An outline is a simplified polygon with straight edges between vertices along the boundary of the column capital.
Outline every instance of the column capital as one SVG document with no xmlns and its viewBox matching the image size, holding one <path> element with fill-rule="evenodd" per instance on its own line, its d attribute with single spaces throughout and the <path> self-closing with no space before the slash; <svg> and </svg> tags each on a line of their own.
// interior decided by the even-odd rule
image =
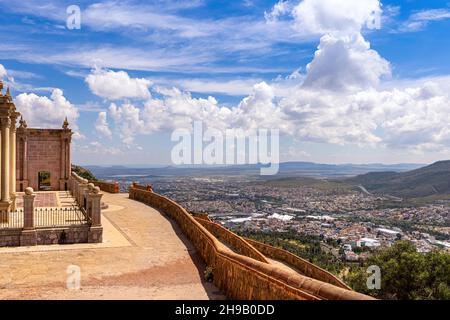
<svg viewBox="0 0 450 320">
<path fill-rule="evenodd" d="M 19 115 L 21 114 L 18 113 L 13 114 L 15 115 L 11 115 L 11 123 L 10 127 L 13 132 L 16 132 L 17 128 L 16 127 L 17 120 Z"/>
<path fill-rule="evenodd" d="M 2 128 L 7 127 L 7 128 L 11 127 L 12 122 L 10 117 L 9 116 L 7 117 L 1 117 L 0 120 L 0 124 Z"/>
</svg>

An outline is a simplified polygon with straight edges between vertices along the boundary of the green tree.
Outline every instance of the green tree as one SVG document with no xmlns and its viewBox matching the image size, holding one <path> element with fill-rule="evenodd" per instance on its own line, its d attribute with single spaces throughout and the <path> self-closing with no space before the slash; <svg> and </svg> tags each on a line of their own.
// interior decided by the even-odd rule
<svg viewBox="0 0 450 320">
<path fill-rule="evenodd" d="M 366 262 L 361 268 L 352 268 L 349 272 L 345 279 L 354 290 L 371 295 L 378 298 L 385 299 L 398 299 L 402 300 L 417 299 L 449 299 L 450 287 L 450 255 L 442 251 L 435 251 L 425 254 L 417 252 L 414 244 L 408 241 L 397 241 L 392 247 L 379 250 L 371 257 Z M 371 290 L 367 289 L 366 282 L 368 275 L 366 272 L 367 267 L 373 265 L 379 266 L 381 270 L 381 290 Z"/>
</svg>

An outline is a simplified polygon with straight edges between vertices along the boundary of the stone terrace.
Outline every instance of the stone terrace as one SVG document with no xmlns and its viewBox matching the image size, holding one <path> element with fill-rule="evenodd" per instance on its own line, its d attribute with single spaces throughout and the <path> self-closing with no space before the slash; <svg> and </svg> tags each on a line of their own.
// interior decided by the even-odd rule
<svg viewBox="0 0 450 320">
<path fill-rule="evenodd" d="M 103 211 L 102 223 L 104 228 L 103 243 L 94 244 L 59 245 L 11 248 L 0 248 L 0 268 L 7 271 L 0 274 L 0 299 L 225 299 L 215 286 L 202 280 L 205 266 L 193 247 L 181 232 L 177 225 L 163 216 L 156 210 L 141 203 L 128 199 L 126 194 L 104 194 L 103 201 L 109 204 L 109 209 Z M 78 265 L 81 269 L 81 290 L 70 290 L 66 288 L 67 275 L 66 270 L 69 265 Z"/>
</svg>

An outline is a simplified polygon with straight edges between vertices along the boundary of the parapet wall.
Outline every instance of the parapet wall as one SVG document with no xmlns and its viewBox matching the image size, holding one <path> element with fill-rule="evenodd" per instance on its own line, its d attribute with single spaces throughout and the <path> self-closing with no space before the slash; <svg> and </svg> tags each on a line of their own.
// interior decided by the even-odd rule
<svg viewBox="0 0 450 320">
<path fill-rule="evenodd" d="M 175 220 L 183 232 L 187 236 L 207 265 L 213 267 L 213 274 L 214 284 L 219 288 L 231 299 L 254 300 L 277 300 L 281 299 L 288 300 L 318 300 L 322 299 L 329 300 L 351 300 L 372 299 L 370 297 L 320 281 L 304 276 L 283 270 L 273 265 L 256 260 L 233 252 L 226 247 L 210 232 L 180 205 L 165 197 L 132 184 L 129 190 L 130 198 L 142 202 L 163 212 Z"/>
<path fill-rule="evenodd" d="M 102 191 L 114 194 L 116 194 L 120 193 L 120 189 L 119 184 L 118 182 L 114 182 L 98 181 L 89 181 L 89 183 L 93 183 L 94 185 L 99 187 L 101 190 Z"/>
<path fill-rule="evenodd" d="M 243 255 L 265 263 L 269 263 L 265 257 L 257 250 L 253 246 L 247 242 L 242 238 L 223 227 L 215 223 L 200 218 L 196 218 L 197 221 L 209 231 L 217 238 L 224 243 L 228 245 L 236 252 Z"/>
<path fill-rule="evenodd" d="M 329 272 L 293 254 L 288 251 L 265 244 L 260 242 L 245 238 L 245 240 L 262 253 L 267 257 L 281 261 L 293 267 L 306 276 L 323 281 L 348 290 L 352 290 L 345 283 L 335 276 Z"/>
</svg>

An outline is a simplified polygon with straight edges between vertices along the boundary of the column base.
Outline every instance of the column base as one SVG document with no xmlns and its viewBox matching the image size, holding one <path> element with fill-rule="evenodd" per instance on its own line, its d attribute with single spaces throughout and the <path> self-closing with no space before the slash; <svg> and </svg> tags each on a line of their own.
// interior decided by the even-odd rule
<svg viewBox="0 0 450 320">
<path fill-rule="evenodd" d="M 5 201 L 7 202 L 1 201 L 0 204 L 0 222 L 3 223 L 8 223 L 9 221 L 9 213 L 11 210 L 11 201 Z"/>
<path fill-rule="evenodd" d="M 88 243 L 102 243 L 103 226 L 97 226 L 95 227 L 90 227 L 88 234 Z"/>
<path fill-rule="evenodd" d="M 14 193 L 15 194 L 11 194 L 11 205 L 10 209 L 11 211 L 15 211 L 16 209 L 16 194 Z"/>
</svg>

